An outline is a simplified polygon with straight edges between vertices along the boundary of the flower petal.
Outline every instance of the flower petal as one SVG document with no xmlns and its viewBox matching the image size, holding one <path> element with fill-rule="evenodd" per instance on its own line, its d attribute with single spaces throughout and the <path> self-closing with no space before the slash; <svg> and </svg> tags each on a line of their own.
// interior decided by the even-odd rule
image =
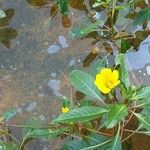
<svg viewBox="0 0 150 150">
<path fill-rule="evenodd" d="M 118 70 L 113 70 L 112 75 L 113 80 L 118 80 L 119 76 L 119 74 Z"/>
</svg>

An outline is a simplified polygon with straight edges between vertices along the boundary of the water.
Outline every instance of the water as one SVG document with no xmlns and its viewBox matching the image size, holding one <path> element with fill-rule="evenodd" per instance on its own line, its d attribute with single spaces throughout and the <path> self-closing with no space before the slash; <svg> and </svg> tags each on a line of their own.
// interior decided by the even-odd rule
<svg viewBox="0 0 150 150">
<path fill-rule="evenodd" d="M 82 19 L 89 20 L 89 19 L 85 5 L 79 5 L 81 1 L 71 2 L 70 12 L 68 18 L 60 16 L 60 13 L 55 13 L 55 6 L 49 7 L 55 2 L 53 1 L 46 2 L 43 0 L 1 0 L 1 9 L 5 10 L 6 15 L 6 19 L 0 19 L 0 103 L 0 111 L 1 113 L 9 109 L 14 108 L 17 113 L 11 121 L 15 124 L 24 124 L 29 118 L 36 117 L 40 117 L 43 121 L 47 123 L 57 116 L 59 115 L 61 107 L 61 99 L 63 95 L 69 98 L 72 96 L 72 89 L 68 79 L 68 75 L 70 71 L 76 68 L 80 69 L 89 65 L 93 60 L 97 58 L 97 54 L 93 54 L 94 49 L 95 35 L 91 35 L 86 38 L 80 39 L 75 39 L 68 34 L 72 27 L 76 26 Z M 143 44 L 141 44 L 140 50 L 134 53 L 130 52 L 127 56 L 129 64 L 129 68 L 134 84 L 140 85 L 150 82 L 150 66 L 148 45 L 145 43 L 146 49 L 143 53 L 142 48 Z M 37 150 L 58 149 L 62 141 L 57 142 L 59 139 L 48 142 L 37 140 L 27 146 L 29 150 L 35 149 Z M 133 139 L 133 142 L 135 146 L 135 150 L 141 150 L 141 145 L 144 150 L 150 150 L 150 145 L 148 145 L 149 139 L 144 136 L 140 137 L 144 142 L 139 144 L 138 139 L 136 134 Z M 103 44 L 103 40 L 101 40 L 95 45 L 101 47 L 100 51 L 107 52 L 111 50 L 113 46 L 109 40 L 108 40 L 107 44 Z M 14 128 L 14 134 L 19 140 L 21 137 L 21 132 Z M 149 37 L 138 41 L 142 42 L 144 39 L 149 41 Z M 95 16 L 98 19 L 100 16 L 97 12 Z M 137 40 L 135 40 L 135 45 L 137 45 Z M 134 61 L 131 57 L 135 58 Z"/>
</svg>

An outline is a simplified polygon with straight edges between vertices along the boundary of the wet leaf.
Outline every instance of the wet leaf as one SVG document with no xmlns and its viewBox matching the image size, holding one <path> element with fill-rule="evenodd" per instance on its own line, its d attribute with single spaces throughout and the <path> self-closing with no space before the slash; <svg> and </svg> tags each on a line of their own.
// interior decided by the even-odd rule
<svg viewBox="0 0 150 150">
<path fill-rule="evenodd" d="M 139 25 L 143 23 L 145 21 L 149 21 L 150 19 L 150 7 L 143 9 L 140 11 L 138 13 L 134 21 L 134 25 Z"/>
<path fill-rule="evenodd" d="M 63 14 L 61 15 L 67 16 L 69 11 L 69 5 L 68 7 L 69 3 L 69 0 L 57 0 L 57 3 L 61 13 Z"/>
<path fill-rule="evenodd" d="M 91 120 L 92 120 L 103 115 L 103 114 L 108 112 L 110 110 L 101 107 L 91 106 L 86 106 L 78 108 L 77 108 L 66 113 L 62 114 L 55 120 L 54 121 L 54 122 L 61 123 L 79 122 L 85 122 Z"/>
<path fill-rule="evenodd" d="M 112 128 L 116 125 L 121 121 L 123 121 L 128 114 L 128 109 L 126 105 L 122 104 L 116 104 L 109 106 L 110 110 L 106 115 L 107 119 L 106 120 L 105 126 L 108 128 Z"/>
<path fill-rule="evenodd" d="M 101 101 L 103 103 L 104 103 L 102 99 L 101 93 L 100 92 L 97 88 L 94 83 L 94 78 L 89 74 L 85 72 L 78 70 L 73 70 L 70 74 L 69 78 L 70 80 L 70 81 L 75 88 L 86 95 L 87 95 L 95 99 L 97 99 Z"/>
<path fill-rule="evenodd" d="M 120 78 L 122 82 L 123 84 L 124 82 L 125 87 L 128 88 L 130 87 L 130 80 L 128 70 L 126 66 L 125 59 L 126 59 L 124 54 L 120 54 L 116 56 L 118 57 L 115 58 L 115 63 L 116 65 L 120 65 L 119 72 Z"/>
</svg>

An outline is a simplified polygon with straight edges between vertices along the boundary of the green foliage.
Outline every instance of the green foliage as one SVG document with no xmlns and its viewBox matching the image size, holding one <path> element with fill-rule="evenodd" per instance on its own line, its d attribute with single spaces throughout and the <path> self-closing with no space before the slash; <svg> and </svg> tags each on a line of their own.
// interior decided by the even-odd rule
<svg viewBox="0 0 150 150">
<path fill-rule="evenodd" d="M 116 57 L 115 62 L 115 64 L 118 65 L 120 65 L 119 72 L 121 81 L 123 82 L 126 88 L 129 88 L 130 86 L 130 80 L 128 72 L 126 65 L 125 59 L 126 59 L 124 54 L 120 54 Z"/>
<path fill-rule="evenodd" d="M 109 4 L 112 0 L 95 0 L 95 3 L 91 6 L 94 8 L 101 6 L 105 6 Z"/>
<path fill-rule="evenodd" d="M 0 141 L 0 150 L 16 150 L 20 147 L 19 146 L 11 142 L 6 142 Z"/>
<path fill-rule="evenodd" d="M 16 110 L 12 109 L 9 110 L 3 113 L 3 118 L 7 121 L 16 115 Z"/>
<path fill-rule="evenodd" d="M 90 106 L 86 106 L 78 108 L 77 108 L 70 111 L 66 113 L 62 114 L 55 120 L 54 121 L 54 122 L 59 123 L 63 123 L 78 122 L 84 122 L 89 121 L 101 116 L 103 114 L 108 112 L 109 110 L 106 109 L 102 107 Z"/>
<path fill-rule="evenodd" d="M 44 139 L 50 139 L 48 140 L 55 138 L 60 135 L 64 133 L 65 131 L 69 131 L 68 130 L 67 128 L 62 128 L 58 129 L 60 128 L 56 129 L 40 129 L 36 128 L 38 129 L 34 129 L 30 131 L 24 136 L 24 140 L 31 138 Z"/>
<path fill-rule="evenodd" d="M 134 21 L 134 25 L 139 25 L 143 23 L 145 21 L 149 21 L 150 19 L 150 7 L 143 9 L 139 11 Z"/>
<path fill-rule="evenodd" d="M 87 25 L 83 27 L 78 26 L 80 27 L 75 27 L 71 30 L 70 34 L 74 37 L 79 38 L 81 38 L 85 36 L 94 31 L 97 31 L 97 27 L 100 26 L 101 26 L 105 23 L 101 20 L 99 20 L 95 22 Z"/>
<path fill-rule="evenodd" d="M 61 13 L 63 14 L 61 15 L 67 16 L 69 11 L 69 5 L 68 7 L 69 3 L 69 0 L 57 0 L 57 3 Z"/>
<path fill-rule="evenodd" d="M 107 66 L 107 58 L 105 57 L 102 59 L 100 58 L 95 61 L 93 61 L 95 62 L 91 64 L 88 69 L 87 72 L 93 76 L 95 79 L 96 74 L 100 72 L 101 69 Z"/>
<path fill-rule="evenodd" d="M 119 122 L 123 121 L 128 114 L 128 109 L 126 105 L 122 104 L 114 104 L 110 106 L 109 105 L 110 111 L 105 115 L 107 116 L 106 119 L 105 126 L 108 128 L 112 128 L 118 124 Z"/>
<path fill-rule="evenodd" d="M 142 124 L 142 128 L 144 128 L 148 130 L 149 132 L 150 130 L 150 116 L 148 115 L 144 115 L 140 113 L 133 113 L 138 119 L 141 124 Z"/>
<path fill-rule="evenodd" d="M 136 92 L 132 95 L 131 99 L 133 100 L 137 100 L 147 98 L 150 96 L 150 86 L 144 86 L 142 88 L 141 86 L 138 90 L 137 88 Z"/>
<path fill-rule="evenodd" d="M 124 39 L 122 37 L 121 42 L 121 51 L 122 53 L 126 53 L 131 47 L 129 43 Z"/>
<path fill-rule="evenodd" d="M 109 139 L 108 137 L 102 135 L 96 134 L 92 134 L 88 136 L 84 139 L 78 140 L 74 140 L 68 143 L 69 144 L 64 144 L 61 149 L 62 150 L 74 150 L 78 149 L 83 150 L 96 150 L 94 149 L 101 150 L 120 150 L 122 149 L 121 142 L 118 136 L 114 138 Z"/>
<path fill-rule="evenodd" d="M 70 80 L 70 81 L 75 88 L 81 92 L 91 97 L 99 100 L 103 102 L 104 103 L 102 100 L 102 97 L 99 91 L 95 85 L 94 82 L 94 78 L 89 74 L 85 72 L 77 70 L 73 70 L 70 74 L 69 78 Z"/>
</svg>

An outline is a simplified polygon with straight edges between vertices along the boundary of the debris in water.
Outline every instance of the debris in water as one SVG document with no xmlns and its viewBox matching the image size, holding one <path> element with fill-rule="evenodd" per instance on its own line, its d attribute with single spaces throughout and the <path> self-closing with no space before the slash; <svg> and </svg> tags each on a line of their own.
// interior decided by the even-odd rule
<svg viewBox="0 0 150 150">
<path fill-rule="evenodd" d="M 58 39 L 58 41 L 62 47 L 63 48 L 68 48 L 69 46 L 67 43 L 67 41 L 65 37 L 61 35 L 60 35 Z"/>
<path fill-rule="evenodd" d="M 148 75 L 150 75 L 150 66 L 147 66 L 146 69 Z"/>
<path fill-rule="evenodd" d="M 50 47 L 48 49 L 48 53 L 51 54 L 59 52 L 61 50 L 61 46 L 56 44 L 54 44 L 50 45 Z"/>
<path fill-rule="evenodd" d="M 49 81 L 48 85 L 52 90 L 53 94 L 59 97 L 63 95 L 60 93 L 60 80 L 56 79 L 57 80 L 54 79 Z"/>
</svg>

